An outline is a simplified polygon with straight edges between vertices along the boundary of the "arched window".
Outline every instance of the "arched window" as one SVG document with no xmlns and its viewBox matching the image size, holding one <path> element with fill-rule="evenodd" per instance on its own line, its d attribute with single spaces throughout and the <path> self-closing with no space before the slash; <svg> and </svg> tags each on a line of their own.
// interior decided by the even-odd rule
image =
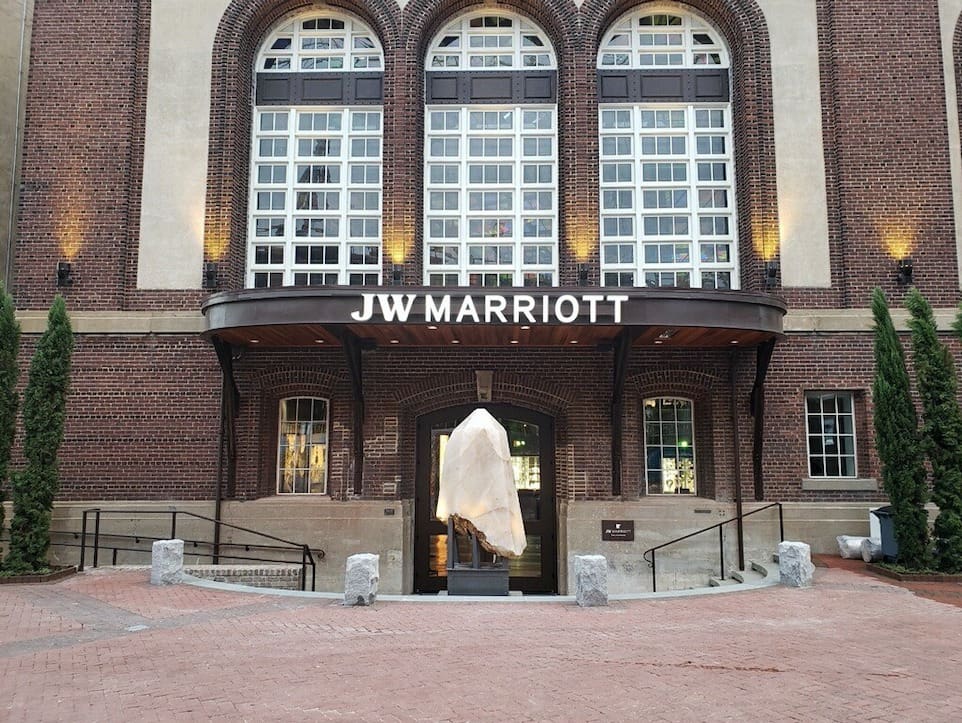
<svg viewBox="0 0 962 723">
<path fill-rule="evenodd" d="M 644 399 L 644 435 L 646 467 L 645 475 L 648 494 L 696 494 L 696 479 L 693 403 L 687 399 L 666 397 Z"/>
<path fill-rule="evenodd" d="M 719 32 L 699 17 L 676 10 L 653 13 L 649 9 L 633 12 L 619 19 L 604 36 L 598 56 L 599 87 L 601 268 L 605 286 L 668 286 L 719 289 L 737 288 L 737 238 L 728 51 Z"/>
<path fill-rule="evenodd" d="M 350 16 L 325 12 L 286 20 L 266 37 L 257 57 L 248 235 L 247 286 L 257 288 L 294 285 L 379 284 L 381 276 L 381 157 L 382 123 L 381 92 L 383 57 L 378 39 L 368 27 Z"/>
<path fill-rule="evenodd" d="M 278 435 L 277 494 L 323 494 L 327 492 L 328 419 L 329 415 L 328 400 L 308 397 L 286 398 L 280 401 Z"/>
<path fill-rule="evenodd" d="M 424 214 L 424 283 L 434 286 L 556 286 L 558 271 L 557 116 L 555 55 L 545 33 L 525 18 L 499 10 L 481 13 L 463 16 L 444 27 L 431 42 L 426 63 L 426 111 Z"/>
</svg>

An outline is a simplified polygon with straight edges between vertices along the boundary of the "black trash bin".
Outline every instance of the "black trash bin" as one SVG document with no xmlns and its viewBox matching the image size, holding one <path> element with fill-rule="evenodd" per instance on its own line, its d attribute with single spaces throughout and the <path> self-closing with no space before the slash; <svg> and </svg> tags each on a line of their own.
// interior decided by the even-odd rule
<svg viewBox="0 0 962 723">
<path fill-rule="evenodd" d="M 898 544 L 895 536 L 894 527 L 894 521 L 892 513 L 892 508 L 890 505 L 869 511 L 878 518 L 880 525 L 881 548 L 883 559 L 890 562 L 895 561 L 898 556 Z"/>
</svg>

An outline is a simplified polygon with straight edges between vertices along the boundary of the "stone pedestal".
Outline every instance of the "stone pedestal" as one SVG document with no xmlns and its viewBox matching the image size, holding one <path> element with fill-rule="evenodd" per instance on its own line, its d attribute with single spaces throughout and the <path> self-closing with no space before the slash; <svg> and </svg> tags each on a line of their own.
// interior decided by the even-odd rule
<svg viewBox="0 0 962 723">
<path fill-rule="evenodd" d="M 574 556 L 574 573 L 577 605 L 585 607 L 608 605 L 607 564 L 606 557 L 599 555 Z"/>
<path fill-rule="evenodd" d="M 363 605 L 361 606 L 371 605 L 375 603 L 379 579 L 379 556 L 375 554 L 364 553 L 349 556 L 346 563 L 344 605 L 350 606 Z"/>
<path fill-rule="evenodd" d="M 778 546 L 780 584 L 793 587 L 806 587 L 811 586 L 815 567 L 811 561 L 810 547 L 807 543 L 792 541 L 783 541 Z"/>
<path fill-rule="evenodd" d="M 183 574 L 184 542 L 178 539 L 155 541 L 152 545 L 152 562 L 150 580 L 151 584 L 158 585 L 178 584 L 182 581 Z"/>
</svg>

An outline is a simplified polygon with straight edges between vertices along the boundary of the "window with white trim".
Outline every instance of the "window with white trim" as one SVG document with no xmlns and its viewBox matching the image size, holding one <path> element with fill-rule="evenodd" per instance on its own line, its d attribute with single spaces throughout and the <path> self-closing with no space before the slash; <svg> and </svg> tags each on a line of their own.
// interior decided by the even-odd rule
<svg viewBox="0 0 962 723">
<path fill-rule="evenodd" d="M 599 107 L 600 211 L 601 269 L 604 286 L 664 286 L 728 289 L 738 287 L 735 195 L 731 103 L 645 103 L 625 104 L 602 103 Z M 719 32 L 696 16 L 675 11 L 664 13 L 635 11 L 617 21 L 604 37 L 598 57 L 599 70 L 729 67 L 729 55 Z"/>
<path fill-rule="evenodd" d="M 277 470 L 277 494 L 323 494 L 327 493 L 328 457 L 328 403 L 326 399 L 307 397 L 281 399 L 279 414 Z"/>
<path fill-rule="evenodd" d="M 450 104 L 427 105 L 425 110 L 424 283 L 434 286 L 555 286 L 558 274 L 557 104 L 523 104 L 516 105 Z M 448 25 L 431 41 L 426 71 L 458 70 L 477 71 L 552 69 L 557 66 L 550 42 L 540 29 L 522 18 L 499 10 L 497 14 L 486 13 L 463 16 Z"/>
<path fill-rule="evenodd" d="M 680 398 L 663 397 L 645 399 L 643 405 L 645 457 L 645 474 L 647 494 L 696 494 L 696 478 L 693 404 L 691 400 Z"/>
<path fill-rule="evenodd" d="M 381 281 L 381 247 L 382 107 L 369 105 L 297 106 L 256 105 L 253 114 L 251 189 L 249 204 L 247 287 L 338 285 L 378 285 Z M 380 45 L 371 30 L 350 16 L 302 16 L 273 31 L 261 47 L 256 66 L 261 73 L 380 71 L 383 63 Z"/>
<path fill-rule="evenodd" d="M 850 392 L 806 392 L 806 418 L 809 476 L 813 478 L 820 477 L 832 478 L 857 476 L 854 395 Z"/>
</svg>

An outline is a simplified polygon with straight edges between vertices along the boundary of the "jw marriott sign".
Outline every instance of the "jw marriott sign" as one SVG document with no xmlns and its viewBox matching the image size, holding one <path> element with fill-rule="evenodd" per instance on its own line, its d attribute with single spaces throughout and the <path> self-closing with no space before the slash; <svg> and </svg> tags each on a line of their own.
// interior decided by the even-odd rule
<svg viewBox="0 0 962 723">
<path fill-rule="evenodd" d="M 556 324 L 608 322 L 616 324 L 621 323 L 622 306 L 630 298 L 625 294 L 516 294 L 506 295 L 486 293 L 477 295 L 467 294 L 399 293 L 363 293 L 361 297 L 361 306 L 349 315 L 356 322 L 395 322 L 422 321 L 426 323 L 457 324 L 466 323 L 509 324 Z"/>
</svg>

